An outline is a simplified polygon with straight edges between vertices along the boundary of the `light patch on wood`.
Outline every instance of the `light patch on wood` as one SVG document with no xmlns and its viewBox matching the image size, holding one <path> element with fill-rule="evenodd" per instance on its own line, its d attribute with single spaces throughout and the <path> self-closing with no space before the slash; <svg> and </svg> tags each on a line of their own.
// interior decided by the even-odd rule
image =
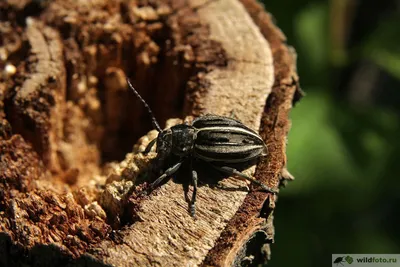
<svg viewBox="0 0 400 267">
<path fill-rule="evenodd" d="M 209 38 L 221 43 L 226 51 L 228 58 L 228 69 L 216 69 L 207 74 L 207 78 L 211 84 L 211 88 L 206 96 L 201 98 L 201 102 L 196 104 L 203 107 L 208 112 L 220 115 L 231 116 L 241 121 L 248 126 L 258 131 L 265 102 L 270 92 L 274 81 L 273 60 L 269 44 L 263 36 L 258 27 L 254 25 L 252 20 L 241 3 L 237 1 L 223 0 L 201 3 L 205 1 L 194 1 L 193 6 L 204 6 L 198 10 L 199 15 L 206 21 L 209 22 L 211 34 Z M 243 14 L 238 15 L 239 12 Z"/>
</svg>

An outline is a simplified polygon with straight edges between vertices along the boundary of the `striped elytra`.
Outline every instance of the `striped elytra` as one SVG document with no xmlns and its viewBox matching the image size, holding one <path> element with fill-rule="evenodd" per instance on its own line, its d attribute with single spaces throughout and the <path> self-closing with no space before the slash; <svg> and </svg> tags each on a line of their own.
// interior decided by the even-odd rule
<svg viewBox="0 0 400 267">
<path fill-rule="evenodd" d="M 205 161 L 211 162 L 242 163 L 250 161 L 262 155 L 266 149 L 266 147 L 262 139 L 257 133 L 238 121 L 230 118 L 214 115 L 206 115 L 196 119 L 192 125 L 196 130 L 197 136 L 194 143 L 193 152 L 195 157 Z"/>
</svg>

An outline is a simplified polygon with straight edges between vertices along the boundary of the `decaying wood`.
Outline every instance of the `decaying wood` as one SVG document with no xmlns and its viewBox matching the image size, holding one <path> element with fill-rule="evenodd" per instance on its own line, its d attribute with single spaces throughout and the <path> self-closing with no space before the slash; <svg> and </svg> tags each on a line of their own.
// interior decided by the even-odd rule
<svg viewBox="0 0 400 267">
<path fill-rule="evenodd" d="M 253 0 L 177 1 L 132 1 L 126 0 L 64 1 L 10 1 L 0 2 L 0 65 L 3 71 L 0 77 L 0 246 L 2 266 L 43 265 L 154 266 L 193 266 L 204 265 L 221 266 L 238 265 L 249 261 L 262 262 L 269 257 L 269 248 L 262 245 L 273 240 L 272 212 L 277 198 L 266 193 L 248 190 L 249 184 L 235 179 L 225 179 L 217 185 L 202 184 L 198 190 L 197 219 L 190 217 L 185 196 L 185 186 L 175 180 L 170 181 L 147 196 L 139 195 L 155 152 L 145 157 L 139 152 L 156 134 L 155 130 L 141 138 L 132 153 L 128 153 L 136 139 L 150 129 L 148 115 L 126 86 L 125 77 L 129 77 L 162 121 L 172 117 L 198 116 L 207 113 L 232 116 L 261 133 L 268 146 L 269 154 L 257 167 L 254 177 L 275 188 L 285 179 L 292 179 L 286 168 L 285 143 L 289 126 L 288 113 L 300 95 L 295 67 L 295 56 L 285 44 L 284 36 L 272 23 L 267 13 Z M 259 251 L 249 250 L 251 242 L 258 242 Z M 167 126 L 181 122 L 169 119 Z M 245 171 L 254 175 L 254 167 Z"/>
</svg>

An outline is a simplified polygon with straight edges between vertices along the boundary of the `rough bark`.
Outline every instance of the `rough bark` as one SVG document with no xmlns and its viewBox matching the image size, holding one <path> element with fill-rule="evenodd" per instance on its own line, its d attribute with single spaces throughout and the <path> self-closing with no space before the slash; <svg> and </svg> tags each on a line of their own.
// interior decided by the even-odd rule
<svg viewBox="0 0 400 267">
<path fill-rule="evenodd" d="M 264 262 L 270 256 L 269 247 L 263 244 L 272 242 L 274 233 L 272 217 L 277 197 L 263 192 L 248 190 L 252 186 L 232 178 L 224 179 L 217 184 L 210 182 L 215 175 L 205 169 L 199 171 L 201 184 L 198 191 L 197 219 L 190 217 L 186 200 L 188 175 L 182 170 L 181 179 L 171 180 L 147 196 L 139 194 L 147 185 L 153 152 L 146 156 L 139 153 L 156 134 L 154 130 L 139 139 L 151 126 L 148 116 L 141 104 L 127 88 L 125 77 L 130 77 L 135 86 L 150 105 L 161 122 L 173 117 L 198 116 L 209 113 L 235 117 L 259 132 L 268 145 L 269 153 L 257 166 L 245 171 L 274 188 L 291 177 L 286 168 L 285 144 L 289 126 L 289 111 L 301 95 L 295 68 L 295 54 L 285 43 L 284 35 L 273 25 L 268 14 L 253 0 L 130 1 L 126 0 L 64 1 L 24 1 L 8 0 L 0 3 L 0 65 L 3 70 L 0 76 L 0 266 L 82 266 L 194 266 L 201 265 L 224 266 Z M 183 121 L 174 119 L 167 121 L 167 127 Z"/>
</svg>

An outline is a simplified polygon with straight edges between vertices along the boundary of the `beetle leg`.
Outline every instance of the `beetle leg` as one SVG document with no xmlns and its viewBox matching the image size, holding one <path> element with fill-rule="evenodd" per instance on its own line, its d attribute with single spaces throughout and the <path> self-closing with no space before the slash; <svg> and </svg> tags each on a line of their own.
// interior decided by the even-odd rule
<svg viewBox="0 0 400 267">
<path fill-rule="evenodd" d="M 278 192 L 257 180 L 244 174 L 233 168 L 224 166 L 225 167 L 222 167 L 211 165 L 215 168 L 230 175 L 235 175 L 245 179 L 249 181 L 262 187 L 265 191 L 276 194 Z"/>
<path fill-rule="evenodd" d="M 197 191 L 197 172 L 194 170 L 192 170 L 192 178 L 193 190 L 192 197 L 190 205 L 190 212 L 192 217 L 195 217 L 196 208 L 195 206 Z"/>
<path fill-rule="evenodd" d="M 143 154 L 148 154 L 151 150 L 157 140 L 157 138 L 156 138 L 151 141 L 149 143 L 146 148 L 143 152 Z"/>
<path fill-rule="evenodd" d="M 173 166 L 169 168 L 156 180 L 151 184 L 150 185 L 150 190 L 154 190 L 162 181 L 173 174 L 178 170 L 182 163 L 183 162 L 179 162 Z"/>
</svg>

